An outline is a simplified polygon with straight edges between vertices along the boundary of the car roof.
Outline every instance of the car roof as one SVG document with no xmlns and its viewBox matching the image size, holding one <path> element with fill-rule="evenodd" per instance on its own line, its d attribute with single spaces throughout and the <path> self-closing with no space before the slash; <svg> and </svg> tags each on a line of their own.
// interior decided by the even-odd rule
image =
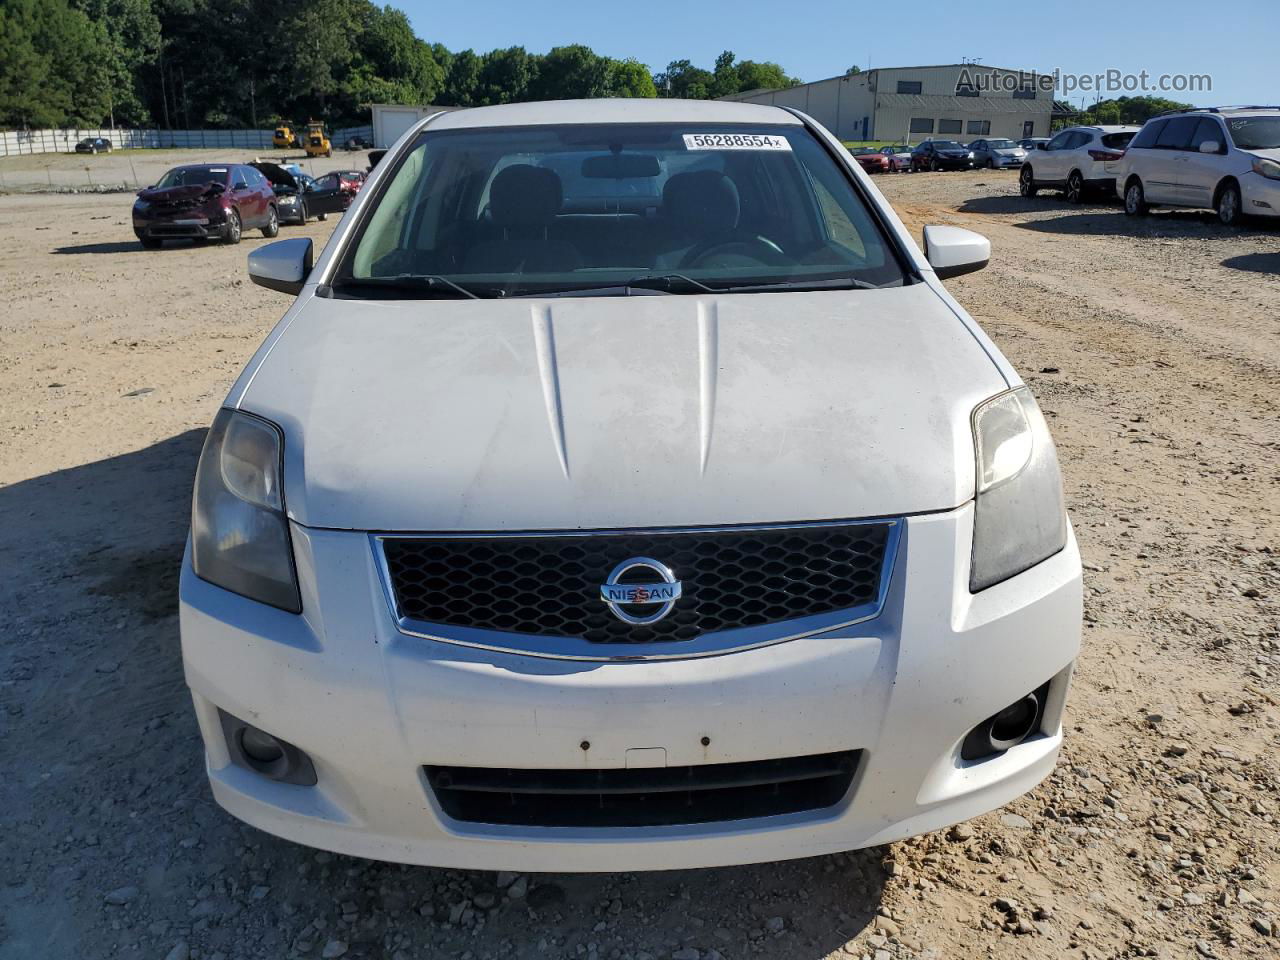
<svg viewBox="0 0 1280 960">
<path fill-rule="evenodd" d="M 1099 132 L 1104 134 L 1128 132 L 1136 132 L 1142 129 L 1138 126 L 1120 125 L 1079 125 L 1067 128 L 1058 133 L 1068 130 L 1075 130 L 1095 132 Z"/>
<path fill-rule="evenodd" d="M 595 99 L 518 103 L 452 110 L 437 116 L 430 123 L 431 130 L 585 123 L 720 123 L 801 125 L 801 120 L 789 112 L 774 106 L 733 102 L 650 98 L 646 99 Z"/>
</svg>

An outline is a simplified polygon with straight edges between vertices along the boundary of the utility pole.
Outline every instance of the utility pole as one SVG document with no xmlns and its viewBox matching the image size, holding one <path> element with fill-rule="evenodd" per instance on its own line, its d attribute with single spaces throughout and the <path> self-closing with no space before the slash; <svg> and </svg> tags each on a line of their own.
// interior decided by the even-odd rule
<svg viewBox="0 0 1280 960">
<path fill-rule="evenodd" d="M 251 103 L 252 125 L 254 130 L 258 130 L 258 121 L 256 109 L 256 90 L 254 78 L 251 76 L 249 81 L 250 89 Z"/>
<path fill-rule="evenodd" d="M 170 140 L 172 140 L 172 127 L 169 114 L 167 90 L 165 74 L 165 66 L 162 52 L 159 59 L 161 86 L 162 88 L 162 104 L 165 127 L 170 133 Z"/>
</svg>

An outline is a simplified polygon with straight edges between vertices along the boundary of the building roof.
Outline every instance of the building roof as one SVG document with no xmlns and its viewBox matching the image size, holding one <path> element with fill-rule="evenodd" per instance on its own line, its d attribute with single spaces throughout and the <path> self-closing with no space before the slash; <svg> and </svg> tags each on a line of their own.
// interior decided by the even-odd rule
<svg viewBox="0 0 1280 960">
<path fill-rule="evenodd" d="M 714 101 L 648 98 L 644 99 L 590 99 L 516 103 L 454 110 L 438 116 L 430 125 L 431 130 L 581 123 L 724 123 L 800 125 L 801 121 L 792 114 L 778 107 L 767 105 Z"/>
<path fill-rule="evenodd" d="M 844 74 L 798 84 L 792 87 L 782 88 L 762 88 L 728 95 L 719 99 L 727 101 L 741 100 L 768 93 L 790 90 L 837 81 L 847 81 L 884 71 L 904 71 L 967 67 L 995 72 L 1012 73 L 1037 73 L 1023 68 L 1007 68 L 975 63 L 961 63 L 957 64 L 943 64 L 897 67 L 879 67 L 863 70 L 856 74 Z"/>
</svg>

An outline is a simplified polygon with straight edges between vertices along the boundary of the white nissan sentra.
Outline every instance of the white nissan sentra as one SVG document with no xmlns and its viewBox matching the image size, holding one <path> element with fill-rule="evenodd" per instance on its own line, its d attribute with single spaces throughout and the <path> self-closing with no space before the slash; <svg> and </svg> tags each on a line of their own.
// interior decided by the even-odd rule
<svg viewBox="0 0 1280 960">
<path fill-rule="evenodd" d="M 531 103 L 439 113 L 416 124 L 386 154 L 314 265 L 309 238 L 278 241 L 249 256 L 253 280 L 297 297 L 243 372 L 215 419 L 200 461 L 181 587 L 182 650 L 216 800 L 241 820 L 300 843 L 375 859 L 477 869 L 604 871 L 710 866 L 798 857 L 885 843 L 970 818 L 1019 797 L 1052 771 L 1081 627 L 1081 568 L 1046 420 L 1014 370 L 940 282 L 987 264 L 988 241 L 955 227 L 925 227 L 923 252 L 838 141 L 802 113 L 758 105 L 664 100 Z"/>
</svg>

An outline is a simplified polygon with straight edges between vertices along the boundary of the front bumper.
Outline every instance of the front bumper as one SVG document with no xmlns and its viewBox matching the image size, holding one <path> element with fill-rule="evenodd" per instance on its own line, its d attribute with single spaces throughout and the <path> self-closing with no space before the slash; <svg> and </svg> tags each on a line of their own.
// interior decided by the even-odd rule
<svg viewBox="0 0 1280 960">
<path fill-rule="evenodd" d="M 134 234 L 141 239 L 169 239 L 174 238 L 219 239 L 224 236 L 226 228 L 225 218 L 216 218 L 194 211 L 189 214 L 167 218 L 141 218 L 135 215 L 133 221 Z"/>
<path fill-rule="evenodd" d="M 1063 551 L 1019 576 L 973 596 L 967 592 L 972 506 L 906 521 L 886 604 L 877 619 L 820 635 L 726 655 L 684 660 L 587 663 L 481 650 L 400 634 L 386 602 L 367 535 L 293 527 L 304 613 L 298 617 L 241 598 L 194 577 L 187 556 L 181 584 L 181 631 L 185 667 L 205 745 L 208 771 L 216 801 L 244 821 L 297 842 L 358 856 L 438 866 L 535 871 L 606 871 L 699 867 L 787 859 L 881 844 L 946 826 L 1001 806 L 1034 786 L 1052 770 L 1060 746 L 1062 709 L 1079 641 L 1081 614 L 1080 560 L 1073 536 Z M 661 748 L 670 767 L 863 751 L 853 783 L 841 802 L 822 810 L 754 819 L 661 827 L 527 827 L 462 823 L 446 816 L 426 780 L 424 764 L 566 770 L 628 767 L 628 750 Z M 316 766 L 314 787 L 275 782 L 232 763 L 219 718 L 221 709 L 304 749 Z M 1042 733 L 985 762 L 960 761 L 959 746 L 969 728 L 1050 680 Z"/>
<path fill-rule="evenodd" d="M 1280 181 L 1268 179 L 1252 171 L 1239 178 L 1242 198 L 1242 213 L 1249 216 L 1280 216 Z"/>
<path fill-rule="evenodd" d="M 1026 161 L 1027 157 L 1005 156 L 1001 156 L 997 155 L 992 157 L 992 165 L 999 169 L 1020 168 Z"/>
</svg>

